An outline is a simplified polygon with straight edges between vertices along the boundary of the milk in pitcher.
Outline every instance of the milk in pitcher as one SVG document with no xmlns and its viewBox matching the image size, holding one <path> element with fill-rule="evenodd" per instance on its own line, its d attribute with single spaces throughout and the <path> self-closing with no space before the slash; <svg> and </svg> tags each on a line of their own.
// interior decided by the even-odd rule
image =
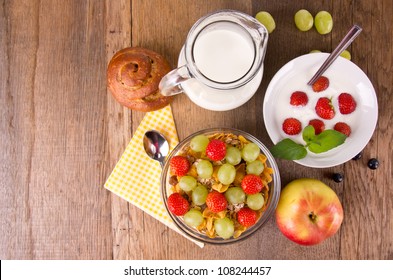
<svg viewBox="0 0 393 280">
<path fill-rule="evenodd" d="M 246 75 L 253 65 L 255 58 L 255 54 L 254 45 L 251 36 L 247 33 L 245 29 L 240 26 L 230 22 L 219 22 L 206 27 L 197 37 L 193 47 L 193 57 L 196 65 L 200 72 L 207 78 L 213 81 L 221 83 L 229 83 L 238 80 Z"/>
<path fill-rule="evenodd" d="M 221 10 L 207 15 L 198 20 L 189 31 L 186 41 L 179 55 L 178 67 L 167 74 L 161 80 L 159 86 L 162 95 L 169 96 L 184 93 L 196 104 L 208 110 L 225 111 L 239 107 L 248 101 L 257 91 L 263 76 L 263 63 L 268 37 L 268 33 L 265 27 L 253 17 L 242 12 L 231 10 Z"/>
</svg>

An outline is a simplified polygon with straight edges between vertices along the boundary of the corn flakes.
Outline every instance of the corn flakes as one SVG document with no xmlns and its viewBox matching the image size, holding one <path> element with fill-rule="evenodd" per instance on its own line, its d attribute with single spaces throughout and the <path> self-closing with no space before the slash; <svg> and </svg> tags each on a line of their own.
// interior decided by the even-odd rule
<svg viewBox="0 0 393 280">
<path fill-rule="evenodd" d="M 177 153 L 187 158 L 191 165 L 187 175 L 195 178 L 199 184 L 201 184 L 207 188 L 208 192 L 215 191 L 225 195 L 230 188 L 236 187 L 242 191 L 242 180 L 247 174 L 247 162 L 243 160 L 238 164 L 234 165 L 236 173 L 233 182 L 229 184 L 224 184 L 219 180 L 218 171 L 222 165 L 227 162 L 225 158 L 218 161 L 213 161 L 208 158 L 205 152 L 194 152 L 189 145 Z M 170 183 L 171 185 L 170 190 L 181 194 L 188 199 L 192 208 L 200 211 L 203 217 L 202 223 L 194 228 L 199 232 L 211 238 L 219 237 L 219 232 L 217 233 L 215 227 L 215 221 L 227 217 L 233 222 L 234 228 L 232 238 L 238 238 L 242 233 L 246 231 L 248 227 L 243 225 L 239 222 L 237 213 L 243 208 L 247 206 L 245 193 L 243 202 L 237 203 L 230 203 L 226 197 L 227 205 L 226 210 L 216 213 L 210 210 L 206 204 L 200 205 L 194 204 L 192 200 L 192 191 L 188 192 L 184 192 L 180 187 L 178 183 L 180 176 L 176 178 L 171 178 Z M 262 173 L 257 175 L 261 180 L 263 184 L 263 188 L 260 192 L 264 200 L 262 208 L 255 211 L 258 220 L 263 214 L 268 204 L 270 192 L 269 188 L 269 184 L 272 180 L 273 169 L 267 165 L 267 158 L 264 154 L 260 153 L 256 159 L 262 162 L 264 167 Z M 245 145 L 251 142 L 242 135 L 237 135 L 230 133 L 217 133 L 208 136 L 209 140 L 216 139 L 223 141 L 227 147 L 235 147 L 241 151 Z M 208 160 L 212 165 L 212 173 L 210 178 L 201 178 L 198 174 L 197 164 L 202 160 Z"/>
</svg>

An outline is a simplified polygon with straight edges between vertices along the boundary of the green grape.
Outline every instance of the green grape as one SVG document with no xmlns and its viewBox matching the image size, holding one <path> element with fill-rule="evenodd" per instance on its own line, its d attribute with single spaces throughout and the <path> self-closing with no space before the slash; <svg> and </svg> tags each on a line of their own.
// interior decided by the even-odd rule
<svg viewBox="0 0 393 280">
<path fill-rule="evenodd" d="M 182 176 L 179 181 L 179 185 L 181 189 L 187 192 L 188 191 L 192 191 L 197 185 L 197 181 L 194 177 L 190 176 Z"/>
<path fill-rule="evenodd" d="M 225 162 L 218 170 L 218 171 L 217 175 L 218 179 L 222 184 L 227 185 L 231 184 L 234 180 L 236 175 L 236 170 L 234 166 L 230 164 L 226 163 Z"/>
<path fill-rule="evenodd" d="M 311 50 L 310 53 L 321 53 L 321 51 L 319 50 Z"/>
<path fill-rule="evenodd" d="M 265 11 L 260 11 L 262 12 L 258 12 L 255 17 L 259 22 L 265 26 L 269 34 L 273 32 L 276 27 L 276 23 L 275 23 L 274 19 L 271 14 Z"/>
<path fill-rule="evenodd" d="M 260 153 L 260 148 L 254 143 L 249 143 L 245 145 L 242 150 L 242 157 L 246 162 L 250 162 L 256 160 L 258 157 Z"/>
<path fill-rule="evenodd" d="M 307 31 L 311 29 L 314 23 L 314 21 L 313 17 L 310 12 L 304 9 L 302 9 L 297 12 L 296 13 L 294 17 L 294 21 L 297 28 L 301 31 Z"/>
<path fill-rule="evenodd" d="M 254 160 L 256 161 L 249 162 L 247 163 L 246 170 L 247 174 L 253 174 L 258 176 L 263 172 L 264 168 L 264 167 L 263 163 L 259 160 Z"/>
<path fill-rule="evenodd" d="M 235 147 L 230 146 L 229 148 L 228 146 L 226 153 L 226 157 L 225 157 L 227 162 L 233 165 L 236 165 L 240 163 L 241 161 L 241 153 L 239 149 Z"/>
<path fill-rule="evenodd" d="M 349 51 L 348 50 L 344 50 L 340 55 L 340 56 L 349 60 L 351 60 L 351 55 Z"/>
<path fill-rule="evenodd" d="M 209 142 L 209 138 L 207 136 L 203 135 L 197 135 L 191 139 L 190 144 L 191 149 L 196 152 L 204 152 Z"/>
<path fill-rule="evenodd" d="M 196 167 L 198 176 L 202 178 L 207 179 L 211 177 L 213 173 L 213 167 L 211 162 L 207 160 L 201 160 L 201 161 L 197 163 Z"/>
<path fill-rule="evenodd" d="M 224 194 L 228 202 L 232 204 L 239 204 L 245 202 L 246 195 L 241 187 L 230 187 L 232 188 L 228 188 L 228 189 Z"/>
<path fill-rule="evenodd" d="M 197 227 L 203 223 L 204 218 L 202 214 L 199 210 L 194 209 L 190 209 L 183 217 L 186 224 L 193 227 Z"/>
<path fill-rule="evenodd" d="M 249 208 L 253 210 L 257 210 L 261 209 L 264 204 L 264 198 L 262 194 L 260 193 L 255 193 L 257 194 L 252 194 L 247 196 L 247 200 L 246 202 Z"/>
<path fill-rule="evenodd" d="M 214 224 L 214 228 L 218 236 L 223 237 L 221 238 L 227 239 L 233 236 L 234 232 L 234 225 L 233 221 L 228 218 L 229 217 L 225 217 L 220 219 L 215 220 Z"/>
<path fill-rule="evenodd" d="M 208 195 L 208 191 L 206 187 L 203 185 L 198 183 L 194 190 L 192 192 L 191 196 L 192 202 L 196 205 L 201 205 L 205 204 L 207 195 Z"/>
<path fill-rule="evenodd" d="M 321 11 L 317 13 L 315 17 L 314 24 L 318 32 L 319 33 L 323 35 L 323 34 L 327 34 L 330 33 L 333 27 L 333 21 L 332 17 L 330 13 L 326 11 Z"/>
</svg>

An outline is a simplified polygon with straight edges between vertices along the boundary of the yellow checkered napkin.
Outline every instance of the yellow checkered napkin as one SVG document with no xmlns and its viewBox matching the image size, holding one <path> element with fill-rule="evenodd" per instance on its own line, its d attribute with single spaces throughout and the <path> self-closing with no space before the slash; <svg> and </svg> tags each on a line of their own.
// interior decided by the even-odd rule
<svg viewBox="0 0 393 280">
<path fill-rule="evenodd" d="M 148 157 L 144 150 L 143 143 L 143 137 L 145 132 L 153 129 L 162 133 L 169 142 L 171 151 L 179 142 L 172 114 L 171 108 L 169 105 L 160 110 L 146 113 L 146 114 L 136 131 L 122 156 L 104 185 L 107 189 L 136 206 L 172 229 L 186 236 L 180 232 L 165 210 L 160 194 L 160 178 L 162 169 L 158 162 Z M 198 246 L 203 247 L 204 244 L 193 240 Z"/>
</svg>

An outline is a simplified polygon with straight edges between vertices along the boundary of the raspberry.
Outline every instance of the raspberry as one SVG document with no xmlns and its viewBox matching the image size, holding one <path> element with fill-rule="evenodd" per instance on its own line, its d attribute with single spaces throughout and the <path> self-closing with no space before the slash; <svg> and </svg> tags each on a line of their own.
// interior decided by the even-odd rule
<svg viewBox="0 0 393 280">
<path fill-rule="evenodd" d="M 341 93 L 338 98 L 339 110 L 341 114 L 349 114 L 355 111 L 357 104 L 353 97 L 348 93 Z"/>
<path fill-rule="evenodd" d="M 212 139 L 209 143 L 206 148 L 206 154 L 211 160 L 215 161 L 219 161 L 225 158 L 226 152 L 226 145 L 223 141 L 216 139 Z"/>
<path fill-rule="evenodd" d="M 255 194 L 261 191 L 263 187 L 263 183 L 260 177 L 256 175 L 250 174 L 249 174 L 245 176 L 241 182 L 241 186 L 243 190 L 246 194 Z"/>
<path fill-rule="evenodd" d="M 299 120 L 295 118 L 289 118 L 285 119 L 282 125 L 282 128 L 285 133 L 289 135 L 295 135 L 300 133 L 302 128 L 301 124 Z"/>
<path fill-rule="evenodd" d="M 312 86 L 314 92 L 320 92 L 326 90 L 329 86 L 329 79 L 327 77 L 323 76 L 321 76 Z"/>
<path fill-rule="evenodd" d="M 335 124 L 334 129 L 335 130 L 344 134 L 348 137 L 349 137 L 351 133 L 351 129 L 349 125 L 343 122 L 339 122 Z"/>
<path fill-rule="evenodd" d="M 321 133 L 321 132 L 325 130 L 325 125 L 323 121 L 318 119 L 313 119 L 309 121 L 309 125 L 312 125 L 313 126 L 315 130 L 315 134 L 317 135 Z"/>
<path fill-rule="evenodd" d="M 308 103 L 308 99 L 307 94 L 301 91 L 297 91 L 293 92 L 290 98 L 290 104 L 294 106 L 304 106 Z"/>
<path fill-rule="evenodd" d="M 246 227 L 249 227 L 255 224 L 257 219 L 257 215 L 255 211 L 247 207 L 243 207 L 245 208 L 240 209 L 237 214 L 237 219 L 240 224 Z"/>
<path fill-rule="evenodd" d="M 178 216 L 182 216 L 188 212 L 189 207 L 189 203 L 183 196 L 178 193 L 172 193 L 168 198 L 168 202 L 167 200 L 169 210 L 175 215 Z"/>
<path fill-rule="evenodd" d="M 323 119 L 332 119 L 335 115 L 335 111 L 330 99 L 326 97 L 321 97 L 323 98 L 319 98 L 316 104 L 315 109 L 317 115 Z"/>
<path fill-rule="evenodd" d="M 215 213 L 217 213 L 223 211 L 227 208 L 227 201 L 224 195 L 225 194 L 220 193 L 216 191 L 213 191 L 209 193 L 206 198 L 206 204 L 209 210 Z"/>
<path fill-rule="evenodd" d="M 183 176 L 187 174 L 190 168 L 190 164 L 186 157 L 180 156 L 175 156 L 171 158 L 170 163 L 170 167 L 172 174 L 179 176 Z"/>
</svg>

